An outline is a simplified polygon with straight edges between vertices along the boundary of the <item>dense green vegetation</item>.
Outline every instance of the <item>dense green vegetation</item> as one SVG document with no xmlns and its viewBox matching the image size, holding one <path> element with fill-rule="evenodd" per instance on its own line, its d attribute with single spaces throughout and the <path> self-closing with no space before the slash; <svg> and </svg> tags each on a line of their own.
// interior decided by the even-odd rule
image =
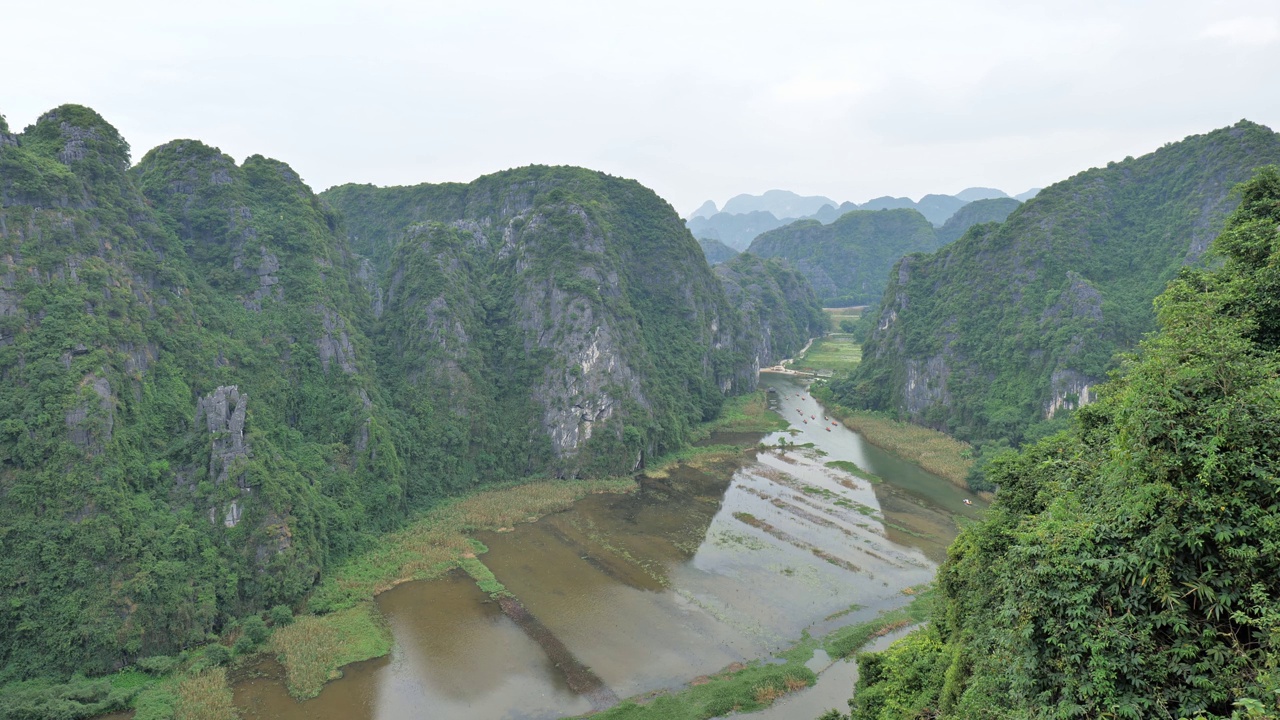
<svg viewBox="0 0 1280 720">
<path fill-rule="evenodd" d="M 710 273 L 699 248 L 668 204 L 636 182 L 575 168 L 533 167 L 486 176 L 466 185 L 423 185 L 393 188 L 346 185 L 323 194 L 347 219 L 353 246 L 374 260 L 373 271 L 384 276 L 387 300 L 380 333 L 387 341 L 379 366 L 399 402 L 417 408 L 437 396 L 444 407 L 437 415 L 464 415 L 471 426 L 446 434 L 489 455 L 511 448 L 511 463 L 494 467 L 523 474 L 545 468 L 557 474 L 625 472 L 687 441 L 691 428 L 717 413 L 726 389 L 753 389 L 755 362 L 792 352 L 823 325 L 820 311 L 802 279 L 780 267 L 732 263 L 723 283 Z M 394 323 L 416 323 L 427 337 L 390 325 Z"/>
<path fill-rule="evenodd" d="M 215 149 L 182 140 L 157 149 L 129 171 L 127 145 L 107 123 L 86 107 L 67 106 L 48 113 L 0 151 L 5 202 L 0 212 L 0 337 L 0 499 L 0 538 L 0 680 L 68 672 L 102 673 L 131 661 L 201 643 L 242 614 L 299 600 L 326 561 L 397 522 L 409 509 L 404 468 L 378 432 L 381 410 L 364 411 L 362 396 L 384 406 L 363 360 L 368 345 L 359 328 L 362 289 L 345 280 L 352 259 L 343 253 L 334 218 L 284 164 L 254 156 L 238 167 Z M 322 347 L 331 334 L 347 346 L 343 357 L 326 364 Z M 366 423 L 374 429 L 363 448 L 357 440 Z"/>
<path fill-rule="evenodd" d="M 802 347 L 811 338 L 827 330 L 828 319 L 816 301 L 812 288 L 798 272 L 776 260 L 764 260 L 749 254 L 741 254 L 714 268 L 729 301 L 741 318 L 733 346 L 737 349 L 733 355 L 721 358 L 736 365 L 766 366 L 776 363 Z M 756 328 L 769 328 L 772 333 L 765 335 L 757 332 Z"/>
<path fill-rule="evenodd" d="M 992 222 L 1002 222 L 1022 204 L 1018 200 L 1011 198 L 990 198 L 967 203 L 954 212 L 937 230 L 940 245 L 947 245 L 956 240 L 974 225 Z"/>
<path fill-rule="evenodd" d="M 698 242 L 703 251 L 708 263 L 712 266 L 725 262 L 739 254 L 738 252 L 717 239 L 709 238 L 698 238 Z"/>
<path fill-rule="evenodd" d="M 862 658 L 853 718 L 1143 718 L 1278 717 L 1280 710 L 1280 382 L 1280 171 L 1271 166 L 1245 185 L 1236 211 L 1213 247 L 1211 270 L 1184 268 L 1155 303 L 1159 331 L 1123 360 L 1119 375 L 1101 391 L 1101 401 L 1077 411 L 1067 430 L 993 462 L 988 472 L 1001 488 L 986 520 L 963 529 L 939 574 L 940 597 L 928 628 L 882 654 Z"/>
<path fill-rule="evenodd" d="M 635 182 L 574 168 L 524 168 L 457 185 L 393 189 L 351 188 L 350 224 L 282 162 L 254 155 L 239 165 L 215 148 L 184 139 L 156 148 L 130 169 L 129 147 L 113 128 L 89 108 L 68 105 L 49 112 L 17 136 L 0 127 L 0 552 L 0 682 L 105 674 L 129 665 L 148 666 L 232 633 L 238 647 L 211 644 L 209 653 L 231 654 L 257 646 L 250 631 L 235 624 L 268 608 L 299 609 L 327 570 L 367 552 L 380 538 L 451 496 L 499 480 L 533 476 L 600 476 L 632 469 L 688 441 L 696 423 L 716 415 L 726 394 L 751 390 L 756 356 L 799 348 L 820 311 L 798 277 L 780 268 L 761 268 L 762 283 L 732 286 L 758 311 L 740 312 L 669 205 Z M 74 682 L 33 691 L 51 702 L 70 692 L 99 710 L 119 701 L 120 692 Z"/>
<path fill-rule="evenodd" d="M 1131 348 L 1155 326 L 1150 303 L 1186 262 L 1195 263 L 1233 205 L 1230 187 L 1247 179 L 1257 166 L 1280 161 L 1280 135 L 1244 120 L 1234 126 L 1173 143 L 1149 155 L 1086 171 L 1048 188 L 1012 213 L 1002 225 L 975 225 L 963 237 L 932 255 L 908 255 L 896 266 L 863 350 L 863 362 L 848 379 L 832 383 L 835 396 L 844 405 L 890 412 L 973 441 L 1002 439 L 1018 445 L 1061 427 L 1065 413 L 1085 401 L 1106 376 L 1116 352 Z M 1036 428 L 1052 415 L 1054 424 Z"/>
<path fill-rule="evenodd" d="M 1002 221 L 1020 202 L 1004 198 L 963 204 L 942 227 L 936 228 L 916 208 L 871 209 L 846 212 L 829 224 L 810 219 L 798 221 L 759 235 L 746 251 L 762 257 L 784 259 L 800 271 L 826 305 L 837 306 L 871 305 L 881 299 L 893 265 L 906 254 L 933 251 L 951 242 L 974 224 Z M 951 198 L 947 196 L 925 196 L 929 198 Z"/>
<path fill-rule="evenodd" d="M 826 305 L 861 305 L 875 302 L 882 295 L 890 267 L 907 253 L 932 251 L 939 247 L 934 227 L 918 211 L 908 209 L 854 211 L 847 213 L 828 226 L 816 220 L 802 220 L 761 235 L 752 242 L 747 252 L 761 257 L 785 259 L 806 277 Z"/>
</svg>

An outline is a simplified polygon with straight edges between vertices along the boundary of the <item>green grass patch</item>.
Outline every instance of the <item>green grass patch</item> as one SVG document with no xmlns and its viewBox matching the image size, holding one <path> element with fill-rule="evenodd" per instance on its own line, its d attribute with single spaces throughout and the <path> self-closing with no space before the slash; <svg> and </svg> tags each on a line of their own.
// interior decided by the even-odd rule
<svg viewBox="0 0 1280 720">
<path fill-rule="evenodd" d="M 648 464 L 644 471 L 645 475 L 652 478 L 664 478 L 668 476 L 668 471 L 677 465 L 684 464 L 705 471 L 720 463 L 737 460 L 743 456 L 744 447 L 735 445 L 718 444 L 714 445 L 690 446 L 661 456 Z"/>
<path fill-rule="evenodd" d="M 865 606 L 855 603 L 847 608 L 836 612 L 824 618 L 824 621 L 830 621 L 835 620 L 861 610 L 865 609 Z"/>
<path fill-rule="evenodd" d="M 779 414 L 768 408 L 767 395 L 763 389 L 748 394 L 727 398 L 724 402 L 717 418 L 703 425 L 694 432 L 695 441 L 705 438 L 713 432 L 752 432 L 767 433 L 786 429 L 790 425 Z"/>
<path fill-rule="evenodd" d="M 848 658 L 872 640 L 902 627 L 922 622 L 928 619 L 936 591 L 931 588 L 920 589 L 910 588 L 906 593 L 914 596 L 912 602 L 901 608 L 884 613 L 871 620 L 837 629 L 822 638 L 822 648 L 833 658 Z"/>
<path fill-rule="evenodd" d="M 494 599 L 502 597 L 514 597 L 496 577 L 489 568 L 476 558 L 464 558 L 458 565 L 474 580 L 480 589 Z"/>
</svg>

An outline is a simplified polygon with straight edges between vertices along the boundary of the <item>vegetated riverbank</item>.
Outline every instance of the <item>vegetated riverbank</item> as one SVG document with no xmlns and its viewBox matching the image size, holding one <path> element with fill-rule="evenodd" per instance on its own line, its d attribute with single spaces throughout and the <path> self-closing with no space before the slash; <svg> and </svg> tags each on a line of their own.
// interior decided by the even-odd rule
<svg viewBox="0 0 1280 720">
<path fill-rule="evenodd" d="M 275 655 L 283 667 L 289 692 L 297 698 L 315 697 L 327 681 L 339 677 L 344 665 L 385 655 L 391 650 L 391 635 L 373 603 L 374 596 L 403 582 L 436 578 L 459 567 L 469 571 L 486 592 L 490 591 L 475 573 L 484 574 L 471 533 L 482 531 L 501 532 L 565 509 L 592 493 L 631 493 L 638 487 L 634 477 L 593 480 L 528 480 L 489 488 L 445 501 L 400 530 L 389 534 L 373 549 L 332 570 L 321 581 L 298 618 L 275 617 L 266 637 L 254 642 L 239 624 L 208 644 L 105 677 L 58 682 L 36 680 L 0 687 L 0 720 L 48 717 L 54 705 L 67 720 L 132 709 L 136 720 L 233 720 L 227 671 L 249 666 L 265 654 Z M 686 448 L 651 461 L 644 473 L 657 478 L 679 463 L 705 469 L 721 464 L 731 464 L 751 453 L 760 434 L 785 428 L 788 424 L 768 408 L 764 390 L 727 400 L 718 418 L 702 425 L 693 440 L 704 443 L 714 433 L 744 433 L 742 445 L 717 444 Z"/>
<path fill-rule="evenodd" d="M 810 388 L 811 394 L 822 402 L 828 414 L 862 435 L 868 442 L 916 464 L 927 471 L 944 478 L 961 488 L 967 488 L 966 478 L 974 464 L 971 446 L 938 431 L 889 418 L 872 412 L 852 410 L 836 403 L 826 383 L 816 382 Z"/>
<path fill-rule="evenodd" d="M 654 693 L 630 699 L 611 709 L 590 716 L 597 720 L 704 720 L 736 712 L 749 712 L 762 709 L 788 694 L 814 685 L 818 674 L 808 665 L 818 649 L 824 651 L 832 662 L 851 656 L 875 638 L 905 626 L 921 622 L 928 617 L 934 591 L 911 588 L 903 593 L 914 597 L 908 604 L 867 621 L 839 628 L 820 638 L 810 637 L 807 632 L 795 645 L 771 658 L 731 665 L 715 675 L 697 678 L 680 690 Z"/>
<path fill-rule="evenodd" d="M 385 628 L 370 625 L 365 632 L 347 636 L 325 631 L 327 625 L 345 623 L 341 611 L 362 607 L 373 614 L 373 596 L 404 582 L 437 578 L 459 566 L 469 573 L 485 593 L 508 596 L 504 588 L 486 583 L 493 578 L 476 555 L 484 550 L 469 535 L 482 531 L 506 532 L 519 523 L 533 522 L 548 514 L 566 509 L 591 493 L 629 493 L 637 489 L 636 479 L 628 477 L 597 480 L 542 480 L 495 488 L 446 502 L 406 528 L 388 536 L 378 547 L 342 566 L 323 580 L 308 602 L 308 610 L 318 614 L 313 621 L 319 627 L 306 637 L 295 637 L 287 627 L 278 646 L 291 641 L 298 649 L 291 653 L 280 652 L 280 660 L 287 673 L 290 693 L 299 698 L 314 697 L 326 681 L 340 676 L 341 665 L 380 656 L 390 650 L 389 634 L 385 643 L 370 642 L 370 633 L 386 634 Z M 768 409 L 764 391 L 727 400 L 718 419 L 704 424 L 693 438 L 705 441 L 713 432 L 762 433 L 787 427 L 785 421 Z M 656 459 L 644 473 L 661 478 L 665 469 L 681 463 L 704 467 L 742 456 L 743 448 L 735 445 L 712 445 L 687 448 Z M 345 652 L 322 652 L 336 634 Z M 294 676 L 307 679 L 295 685 Z M 352 652 L 356 648 L 367 648 L 366 652 Z"/>
</svg>

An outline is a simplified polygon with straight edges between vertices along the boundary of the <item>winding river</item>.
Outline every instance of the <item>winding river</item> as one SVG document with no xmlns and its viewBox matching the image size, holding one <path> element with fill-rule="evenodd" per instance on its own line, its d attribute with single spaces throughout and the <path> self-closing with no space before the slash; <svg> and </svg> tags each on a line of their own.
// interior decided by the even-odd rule
<svg viewBox="0 0 1280 720">
<path fill-rule="evenodd" d="M 808 394 L 803 381 L 777 375 L 761 375 L 772 405 L 793 425 L 793 431 L 765 436 L 767 445 L 783 439 L 797 447 L 745 454 L 741 463 L 704 471 L 682 465 L 664 478 L 645 479 L 634 496 L 592 495 L 568 510 L 506 532 L 478 536 L 491 550 L 481 559 L 536 619 L 538 633 L 515 622 L 464 574 L 402 585 L 376 598 L 396 640 L 391 656 L 344 667 L 344 677 L 328 684 L 317 698 L 299 703 L 288 697 L 273 662 L 262 666 L 262 675 L 235 683 L 235 700 L 244 718 L 373 719 L 552 718 L 582 714 L 610 699 L 677 687 L 736 663 L 769 656 L 795 642 L 806 628 L 817 635 L 906 603 L 903 589 L 930 581 L 957 529 L 958 516 L 976 517 L 983 503 L 978 497 L 866 443 L 860 436 L 824 418 L 822 407 Z M 849 694 L 853 665 L 842 662 L 823 674 L 818 685 L 782 702 L 797 717 L 811 717 Z M 884 480 L 875 483 L 826 464 L 844 459 Z M 576 667 L 590 678 L 590 692 L 568 670 Z"/>
</svg>

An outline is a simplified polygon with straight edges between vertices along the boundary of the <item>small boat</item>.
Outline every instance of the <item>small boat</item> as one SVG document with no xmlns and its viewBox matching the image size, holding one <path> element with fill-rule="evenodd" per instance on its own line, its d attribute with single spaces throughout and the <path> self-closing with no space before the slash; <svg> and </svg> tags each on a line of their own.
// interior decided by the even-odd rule
<svg viewBox="0 0 1280 720">
<path fill-rule="evenodd" d="M 963 501 L 965 505 L 971 505 L 973 504 L 971 500 L 967 498 L 966 497 Z"/>
</svg>

